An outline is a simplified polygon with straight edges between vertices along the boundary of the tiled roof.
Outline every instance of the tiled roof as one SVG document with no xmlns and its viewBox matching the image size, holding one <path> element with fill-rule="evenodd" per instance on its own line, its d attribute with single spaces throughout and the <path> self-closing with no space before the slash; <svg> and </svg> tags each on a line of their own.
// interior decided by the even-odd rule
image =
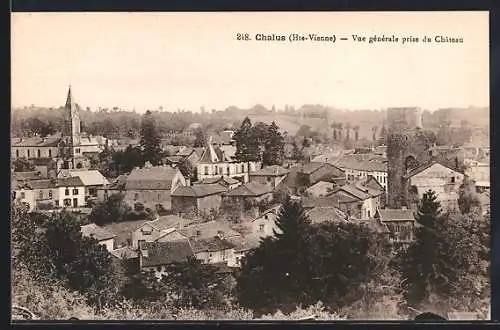
<svg viewBox="0 0 500 330">
<path fill-rule="evenodd" d="M 336 222 L 337 221 L 346 221 L 346 216 L 343 212 L 338 209 L 334 207 L 315 207 L 310 210 L 306 211 L 306 214 L 311 221 L 312 224 L 316 224 L 328 221 Z"/>
<path fill-rule="evenodd" d="M 218 221 L 211 221 L 209 222 L 191 225 L 178 231 L 182 234 L 190 238 L 194 238 L 203 239 L 209 238 L 217 236 L 219 232 L 223 233 L 225 238 L 240 236 L 240 234 L 229 227 L 226 223 Z"/>
<path fill-rule="evenodd" d="M 200 158 L 199 163 L 204 163 L 202 164 L 211 163 L 215 163 L 228 162 L 232 160 L 224 153 L 224 152 L 220 147 L 211 145 L 208 145 L 205 149 Z"/>
<path fill-rule="evenodd" d="M 148 267 L 171 264 L 172 263 L 179 263 L 187 261 L 188 258 L 194 256 L 191 246 L 188 240 L 181 240 L 162 242 L 146 242 L 141 245 L 141 251 L 147 251 L 147 256 L 143 254 L 142 261 L 142 267 Z"/>
<path fill-rule="evenodd" d="M 381 221 L 411 221 L 415 220 L 414 214 L 413 211 L 409 210 L 395 209 L 381 209 L 377 211 Z"/>
<path fill-rule="evenodd" d="M 335 161 L 331 162 L 335 165 L 343 169 L 347 169 L 363 171 L 370 172 L 388 172 L 387 158 L 379 155 L 369 154 L 350 154 L 348 155 L 344 155 Z"/>
<path fill-rule="evenodd" d="M 459 172 L 443 163 L 434 160 L 427 164 L 425 164 L 416 168 L 412 169 L 408 174 L 403 177 L 408 178 L 409 178 L 418 174 L 435 165 L 440 165 L 445 167 L 455 172 L 459 173 Z"/>
<path fill-rule="evenodd" d="M 36 171 L 28 171 L 24 172 L 13 172 L 11 176 L 17 180 L 33 180 L 40 179 L 40 172 Z"/>
<path fill-rule="evenodd" d="M 11 147 L 51 147 L 58 146 L 59 143 L 61 139 L 61 136 L 57 135 L 52 135 L 54 136 L 49 136 L 44 138 L 38 137 L 23 138 L 16 143 L 11 145 L 13 146 Z"/>
<path fill-rule="evenodd" d="M 195 239 L 191 241 L 191 245 L 194 253 L 207 252 L 212 252 L 221 251 L 234 248 L 236 246 L 225 239 L 221 239 L 218 237 L 212 237 L 205 239 Z"/>
<path fill-rule="evenodd" d="M 173 168 L 169 166 L 160 166 L 148 168 L 134 169 L 127 178 L 125 186 L 126 190 L 157 190 L 155 189 L 164 190 L 170 190 L 171 188 L 172 181 L 176 174 L 177 174 L 178 170 Z"/>
<path fill-rule="evenodd" d="M 353 184 L 347 184 L 340 187 L 334 188 L 334 190 L 328 195 L 333 195 L 340 191 L 343 191 L 351 195 L 360 200 L 365 200 L 372 197 L 368 192 L 360 190 L 360 188 Z M 367 191 L 370 188 L 366 188 Z"/>
<path fill-rule="evenodd" d="M 168 156 L 165 158 L 169 163 L 176 164 L 182 162 L 184 158 L 184 156 L 176 155 L 172 156 Z"/>
<path fill-rule="evenodd" d="M 191 220 L 186 219 L 175 215 L 168 215 L 160 217 L 158 219 L 144 223 L 150 225 L 161 231 L 162 230 L 170 228 L 183 228 L 188 225 L 190 224 Z"/>
<path fill-rule="evenodd" d="M 219 183 L 213 184 L 198 184 L 191 186 L 183 186 L 176 189 L 172 194 L 172 196 L 187 197 L 202 197 L 211 195 L 224 193 L 228 190 Z"/>
<path fill-rule="evenodd" d="M 264 194 L 272 192 L 273 189 L 270 186 L 262 184 L 255 182 L 250 182 L 236 188 L 232 190 L 227 193 L 227 196 L 241 196 L 256 197 L 264 195 Z"/>
<path fill-rule="evenodd" d="M 301 203 L 302 207 L 307 209 L 317 207 L 327 207 L 334 206 L 338 204 L 339 200 L 337 196 L 327 196 L 323 197 L 302 197 L 301 199 Z"/>
<path fill-rule="evenodd" d="M 138 256 L 137 252 L 131 249 L 131 248 L 127 246 L 125 247 L 120 248 L 110 251 L 110 252 L 112 255 L 119 259 L 130 259 L 137 258 Z"/>
<path fill-rule="evenodd" d="M 107 240 L 115 237 L 117 235 L 115 235 L 109 231 L 102 227 L 98 226 L 95 224 L 91 223 L 83 226 L 81 226 L 81 231 L 83 236 L 86 237 L 93 237 L 97 239 L 99 241 Z"/>
<path fill-rule="evenodd" d="M 275 206 L 271 208 L 270 208 L 259 214 L 259 216 L 252 220 L 252 222 L 258 219 L 267 214 L 272 213 L 277 215 L 280 212 L 281 208 L 281 204 Z"/>
<path fill-rule="evenodd" d="M 273 166 L 268 166 L 257 171 L 253 172 L 250 173 L 251 176 L 282 176 L 288 174 L 289 171 L 278 165 L 271 165 Z"/>
<path fill-rule="evenodd" d="M 250 234 L 243 237 L 242 236 L 238 236 L 227 238 L 227 240 L 233 244 L 235 248 L 235 252 L 240 252 L 247 251 L 251 249 L 257 248 L 260 244 L 261 237 L 257 235 L 254 234 Z"/>
<path fill-rule="evenodd" d="M 372 197 L 377 197 L 383 194 L 385 190 L 381 189 L 373 189 L 372 187 L 368 187 L 362 184 L 358 183 L 354 183 L 353 185 L 356 189 L 368 194 Z"/>
<path fill-rule="evenodd" d="M 33 189 L 45 189 L 54 188 L 56 187 L 56 183 L 54 180 L 48 179 L 44 179 L 42 180 L 35 180 L 28 182 L 28 185 Z"/>
<path fill-rule="evenodd" d="M 186 147 L 181 149 L 176 153 L 175 157 L 176 156 L 187 157 L 191 155 L 194 151 L 194 149 L 190 147 Z"/>
<path fill-rule="evenodd" d="M 206 178 L 198 182 L 194 183 L 195 185 L 200 184 L 212 184 L 217 183 L 224 182 L 230 185 L 240 183 L 240 181 L 231 177 L 225 176 L 220 176 L 222 177 L 218 177 Z"/>
<path fill-rule="evenodd" d="M 299 171 L 305 174 L 310 174 L 314 172 L 326 164 L 327 163 L 314 162 L 310 162 L 310 163 L 303 165 L 300 167 Z"/>
<path fill-rule="evenodd" d="M 324 181 L 319 181 L 306 189 L 306 192 L 319 194 L 321 193 L 325 193 L 329 190 L 327 189 L 333 189 L 334 185 L 333 183 Z"/>
<path fill-rule="evenodd" d="M 71 170 L 70 172 L 69 170 L 69 175 L 73 177 L 79 177 L 82 181 L 85 186 L 104 185 L 105 185 L 109 184 L 108 180 L 97 170 Z"/>
<path fill-rule="evenodd" d="M 79 177 L 67 177 L 65 178 L 58 178 L 57 181 L 57 186 L 60 187 L 77 187 L 81 186 L 83 187 L 84 185 L 82 181 Z"/>
</svg>

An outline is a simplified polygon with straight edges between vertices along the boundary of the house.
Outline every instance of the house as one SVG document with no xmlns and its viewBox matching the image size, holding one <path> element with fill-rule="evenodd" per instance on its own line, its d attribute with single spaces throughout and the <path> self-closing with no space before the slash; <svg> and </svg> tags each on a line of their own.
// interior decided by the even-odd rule
<svg viewBox="0 0 500 330">
<path fill-rule="evenodd" d="M 256 171 L 249 174 L 250 182 L 256 182 L 262 184 L 268 185 L 274 189 L 282 182 L 287 175 L 289 171 L 278 165 L 271 165 L 273 166 L 268 166 Z"/>
<path fill-rule="evenodd" d="M 61 178 L 68 177 L 79 177 L 83 183 L 85 187 L 85 191 L 84 192 L 86 200 L 90 198 L 97 198 L 97 189 L 101 188 L 110 184 L 108 181 L 98 170 L 61 170 L 57 176 Z"/>
<path fill-rule="evenodd" d="M 146 166 L 143 168 L 136 168 L 127 176 L 125 187 L 125 200 L 131 203 L 135 203 L 139 202 L 145 205 L 149 205 L 154 207 L 157 205 L 162 205 L 164 209 L 171 209 L 171 195 L 179 186 L 186 186 L 186 180 L 179 170 L 169 166 L 162 166 L 152 167 Z"/>
<path fill-rule="evenodd" d="M 55 134 L 50 136 L 44 137 L 40 137 L 38 136 L 26 138 L 21 138 L 17 141 L 13 142 L 11 146 L 11 159 L 22 158 L 30 159 L 39 158 L 53 158 L 58 157 L 59 153 L 59 144 L 62 138 L 61 138 L 60 134 Z"/>
<path fill-rule="evenodd" d="M 98 244 L 102 245 L 110 252 L 114 250 L 114 239 L 116 235 L 101 227 L 93 223 L 81 226 L 82 236 L 87 237 L 95 238 L 98 242 Z"/>
<path fill-rule="evenodd" d="M 241 181 L 238 180 L 231 177 L 225 176 L 219 176 L 221 177 L 217 177 L 207 178 L 202 180 L 194 183 L 194 185 L 201 184 L 214 184 L 218 183 L 226 188 L 226 190 L 231 190 L 241 185 Z"/>
<path fill-rule="evenodd" d="M 48 178 L 55 178 L 57 175 L 57 163 L 53 158 L 49 158 L 48 157 L 44 158 L 37 158 L 30 160 L 31 164 L 34 166 L 36 171 L 39 172 L 41 177 Z"/>
<path fill-rule="evenodd" d="M 85 187 L 82 181 L 79 177 L 67 177 L 65 178 L 59 178 L 56 183 L 57 191 L 55 203 L 55 207 L 66 207 L 77 208 L 86 206 L 85 193 Z"/>
<path fill-rule="evenodd" d="M 253 234 L 260 237 L 265 237 L 274 236 L 274 232 L 277 231 L 279 232 L 279 229 L 276 224 L 276 220 L 278 216 L 281 209 L 281 204 L 265 211 L 252 221 L 251 225 Z"/>
<path fill-rule="evenodd" d="M 192 166 L 195 168 L 197 167 L 202 151 L 199 150 L 199 148 L 183 147 L 174 155 L 182 157 L 183 161 L 187 161 Z"/>
<path fill-rule="evenodd" d="M 443 209 L 457 209 L 458 207 L 457 201 L 459 196 L 459 188 L 464 179 L 464 174 L 461 173 L 447 166 L 432 160 L 431 163 L 416 168 L 412 170 L 404 177 L 408 183 L 409 192 L 412 196 L 412 200 L 422 198 L 424 193 L 430 190 L 435 192 L 439 201 L 440 201 Z"/>
<path fill-rule="evenodd" d="M 334 206 L 339 207 L 341 199 L 335 196 L 325 196 L 321 197 L 301 197 L 300 199 L 301 205 L 304 209 L 308 210 L 317 207 L 329 207 Z"/>
<path fill-rule="evenodd" d="M 223 175 L 238 179 L 242 182 L 249 182 L 249 172 L 257 171 L 255 170 L 261 167 L 259 162 L 240 162 L 232 159 L 233 154 L 234 156 L 235 148 L 231 146 L 224 147 L 212 145 L 211 141 L 209 141 L 208 145 L 203 152 L 198 163 L 197 171 L 198 179 L 201 181 L 208 178 L 219 177 Z"/>
<path fill-rule="evenodd" d="M 315 197 L 323 197 L 327 195 L 330 191 L 332 191 L 335 186 L 335 184 L 331 182 L 323 181 L 318 181 L 318 182 L 314 184 L 305 190 L 305 194 L 308 196 Z"/>
<path fill-rule="evenodd" d="M 124 246 L 110 251 L 110 254 L 114 257 L 120 260 L 132 260 L 138 258 L 138 254 L 137 250 L 134 250 L 127 246 Z"/>
<path fill-rule="evenodd" d="M 337 198 L 338 207 L 350 217 L 351 217 L 363 220 L 369 219 L 374 216 L 375 212 L 380 206 L 381 202 L 381 198 L 384 194 L 384 192 L 377 189 L 373 189 L 362 185 L 358 183 L 353 183 L 334 188 L 328 195 Z"/>
<path fill-rule="evenodd" d="M 473 161 L 469 161 L 469 163 L 465 171 L 465 175 L 466 175 L 474 181 L 476 186 L 480 191 L 485 190 L 490 190 L 490 164 L 486 162 Z"/>
<path fill-rule="evenodd" d="M 364 180 L 369 176 L 374 177 L 387 192 L 388 181 L 387 180 L 388 170 L 387 157 L 374 154 L 347 154 L 332 162 L 333 164 L 344 170 L 346 178 L 348 182 L 354 182 L 360 180 Z"/>
<path fill-rule="evenodd" d="M 300 185 L 304 187 L 308 187 L 319 181 L 328 181 L 333 182 L 337 184 L 343 184 L 345 181 L 345 175 L 343 170 L 336 166 L 328 163 L 311 162 L 301 166 L 298 170 L 297 175 L 297 179 Z"/>
<path fill-rule="evenodd" d="M 246 208 L 250 205 L 254 205 L 261 202 L 269 202 L 273 199 L 272 193 L 272 189 L 270 186 L 254 182 L 249 182 L 234 189 L 230 191 L 225 194 L 225 198 L 226 198 L 240 204 L 242 208 Z"/>
<path fill-rule="evenodd" d="M 52 209 L 57 206 L 56 202 L 58 199 L 58 190 L 56 186 L 56 180 L 50 179 L 24 180 L 16 180 L 15 178 L 11 181 L 13 198 L 26 205 L 30 211 Z"/>
<path fill-rule="evenodd" d="M 391 234 L 392 242 L 401 245 L 406 246 L 411 243 L 414 239 L 415 223 L 416 223 L 413 211 L 406 209 L 380 209 L 376 211 L 374 218 L 378 222 L 386 226 Z"/>
<path fill-rule="evenodd" d="M 107 200 L 108 197 L 114 194 L 120 193 L 124 193 L 126 184 L 127 176 L 125 175 L 120 175 L 113 181 L 107 185 L 100 187 L 97 188 L 97 197 L 98 201 L 103 201 Z"/>
<path fill-rule="evenodd" d="M 141 242 L 138 252 L 139 260 L 139 269 L 144 272 L 154 272 L 155 276 L 159 279 L 167 275 L 167 268 L 170 264 L 187 262 L 190 257 L 195 257 L 190 243 L 187 239 L 185 240 L 163 242 Z"/>
<path fill-rule="evenodd" d="M 191 186 L 180 186 L 171 194 L 172 202 L 172 210 L 181 213 L 207 214 L 212 210 L 218 210 L 222 201 L 222 194 L 228 190 L 220 184 L 216 183 L 214 184 L 198 184 Z"/>
<path fill-rule="evenodd" d="M 347 215 L 338 208 L 333 206 L 327 207 L 315 207 L 306 211 L 305 210 L 305 214 L 309 219 L 313 225 L 322 223 L 327 222 L 344 222 L 348 221 L 347 219 Z"/>
<path fill-rule="evenodd" d="M 201 239 L 195 239 L 190 241 L 194 253 L 196 258 L 206 264 L 212 264 L 223 263 L 231 267 L 236 267 L 236 260 L 234 255 L 234 251 L 235 245 L 223 238 L 216 236 L 211 238 Z"/>
<path fill-rule="evenodd" d="M 241 267 L 243 258 L 247 255 L 247 253 L 256 248 L 260 245 L 261 240 L 261 236 L 252 233 L 245 236 L 237 236 L 228 238 L 226 239 L 234 245 L 234 267 Z"/>
<path fill-rule="evenodd" d="M 132 244 L 132 249 L 137 249 L 141 241 L 148 242 L 152 242 L 156 241 L 163 236 L 187 226 L 190 224 L 190 220 L 185 219 L 174 215 L 166 215 L 152 221 L 147 221 L 133 231 L 131 236 Z"/>
</svg>

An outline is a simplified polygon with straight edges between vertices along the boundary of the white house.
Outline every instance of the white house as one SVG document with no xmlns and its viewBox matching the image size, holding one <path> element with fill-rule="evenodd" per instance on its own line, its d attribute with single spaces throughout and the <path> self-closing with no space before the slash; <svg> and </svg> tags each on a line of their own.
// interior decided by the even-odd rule
<svg viewBox="0 0 500 330">
<path fill-rule="evenodd" d="M 55 207 L 67 207 L 74 208 L 83 207 L 86 205 L 85 194 L 85 187 L 82 181 L 79 177 L 69 177 L 65 178 L 59 178 L 56 185 L 57 189 L 57 198 L 55 201 Z"/>
<path fill-rule="evenodd" d="M 387 182 L 388 171 L 387 158 L 383 156 L 371 154 L 351 154 L 347 155 L 344 155 L 337 160 L 333 164 L 344 170 L 347 181 L 352 182 L 359 180 L 364 180 L 371 176 L 376 179 L 387 192 L 388 180 Z"/>
<path fill-rule="evenodd" d="M 79 177 L 83 183 L 85 187 L 85 198 L 97 197 L 97 189 L 109 185 L 108 180 L 97 170 L 61 170 L 58 175 L 59 178 L 70 177 Z"/>
<path fill-rule="evenodd" d="M 274 236 L 274 231 L 280 231 L 276 224 L 276 220 L 279 214 L 281 208 L 281 204 L 265 211 L 252 221 L 252 233 L 257 236 L 261 237 L 265 237 Z"/>
<path fill-rule="evenodd" d="M 227 149 L 235 147 L 229 146 L 224 146 L 224 148 L 218 146 L 214 146 L 210 142 L 203 152 L 198 164 L 197 172 L 198 178 L 201 181 L 210 178 L 225 176 L 235 178 L 244 183 L 249 182 L 249 172 L 253 172 L 260 168 L 260 162 L 240 162 L 233 160 L 231 155 L 233 152 Z"/>
</svg>

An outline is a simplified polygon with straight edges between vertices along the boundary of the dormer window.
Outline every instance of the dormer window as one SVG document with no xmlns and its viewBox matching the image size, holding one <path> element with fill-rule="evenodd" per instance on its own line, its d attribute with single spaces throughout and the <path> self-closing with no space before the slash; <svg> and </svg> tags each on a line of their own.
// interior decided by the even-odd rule
<svg viewBox="0 0 500 330">
<path fill-rule="evenodd" d="M 451 183 L 455 183 L 455 177 L 453 177 L 455 176 L 451 177 Z"/>
</svg>

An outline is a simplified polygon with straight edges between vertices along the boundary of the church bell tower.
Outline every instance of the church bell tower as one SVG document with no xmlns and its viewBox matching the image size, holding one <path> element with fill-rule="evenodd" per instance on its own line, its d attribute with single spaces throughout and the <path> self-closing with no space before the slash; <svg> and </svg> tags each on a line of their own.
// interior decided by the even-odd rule
<svg viewBox="0 0 500 330">
<path fill-rule="evenodd" d="M 76 163 L 75 158 L 82 158 L 80 147 L 81 143 L 81 126 L 78 108 L 73 98 L 71 86 L 69 86 L 68 92 L 64 109 L 63 118 L 62 138 L 60 145 L 60 153 L 63 163 L 63 168 L 68 169 L 74 169 Z M 80 167 L 82 166 L 80 162 Z"/>
</svg>

